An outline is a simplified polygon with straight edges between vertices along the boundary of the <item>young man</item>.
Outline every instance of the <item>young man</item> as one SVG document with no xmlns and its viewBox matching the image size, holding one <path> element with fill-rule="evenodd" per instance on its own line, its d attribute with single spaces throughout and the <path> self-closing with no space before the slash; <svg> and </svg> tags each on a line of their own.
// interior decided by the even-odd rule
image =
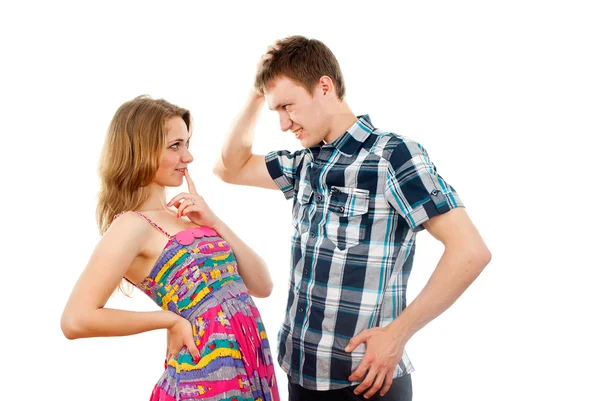
<svg viewBox="0 0 600 401">
<path fill-rule="evenodd" d="M 286 316 L 280 331 L 279 362 L 289 378 L 290 400 L 336 400 L 378 397 L 385 400 L 409 400 L 413 397 L 410 376 L 413 368 L 404 350 L 407 341 L 420 329 L 450 306 L 476 278 L 491 259 L 490 252 L 466 213 L 457 193 L 437 172 L 423 147 L 410 139 L 375 128 L 368 116 L 356 117 L 344 100 L 345 88 L 342 74 L 334 54 L 321 41 L 295 36 L 279 41 L 260 59 L 254 89 L 225 142 L 215 173 L 227 183 L 282 190 L 287 199 L 294 199 L 292 220 L 296 231 L 293 238 L 291 276 Z M 445 250 L 427 285 L 410 305 L 406 306 L 406 285 L 413 263 L 416 233 L 424 229 L 444 244 Z M 291 131 L 305 149 L 296 152 L 280 151 L 261 156 L 252 154 L 253 129 L 266 99 L 269 108 L 278 114 L 282 131 Z"/>
</svg>

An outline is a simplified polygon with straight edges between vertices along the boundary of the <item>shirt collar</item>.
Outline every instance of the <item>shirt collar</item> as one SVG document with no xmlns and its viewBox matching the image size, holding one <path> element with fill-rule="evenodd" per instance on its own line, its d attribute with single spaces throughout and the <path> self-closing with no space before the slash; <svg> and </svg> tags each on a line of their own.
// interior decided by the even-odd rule
<svg viewBox="0 0 600 401">
<path fill-rule="evenodd" d="M 366 140 L 373 132 L 375 130 L 368 114 L 357 116 L 358 119 L 347 131 L 330 144 L 330 145 L 334 147 L 340 152 L 346 156 L 351 156 L 358 151 Z"/>
</svg>

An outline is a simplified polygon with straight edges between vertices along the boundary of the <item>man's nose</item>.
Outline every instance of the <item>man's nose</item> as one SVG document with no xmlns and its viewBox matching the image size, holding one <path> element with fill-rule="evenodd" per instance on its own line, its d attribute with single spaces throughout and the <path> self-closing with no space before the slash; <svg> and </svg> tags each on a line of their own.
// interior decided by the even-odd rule
<svg viewBox="0 0 600 401">
<path fill-rule="evenodd" d="M 281 113 L 280 116 L 280 127 L 283 132 L 285 132 L 289 130 L 292 127 L 293 123 L 291 119 L 287 115 L 287 113 Z"/>
</svg>

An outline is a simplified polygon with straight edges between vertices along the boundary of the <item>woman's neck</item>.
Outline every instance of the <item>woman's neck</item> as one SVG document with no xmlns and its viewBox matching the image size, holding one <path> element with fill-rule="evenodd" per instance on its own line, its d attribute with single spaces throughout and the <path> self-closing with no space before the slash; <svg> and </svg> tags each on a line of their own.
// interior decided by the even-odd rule
<svg viewBox="0 0 600 401">
<path fill-rule="evenodd" d="M 166 204 L 166 189 L 164 186 L 152 183 L 150 185 L 150 195 L 148 199 L 139 207 L 139 212 L 148 211 L 161 211 L 163 210 L 168 211 L 169 209 Z"/>
</svg>

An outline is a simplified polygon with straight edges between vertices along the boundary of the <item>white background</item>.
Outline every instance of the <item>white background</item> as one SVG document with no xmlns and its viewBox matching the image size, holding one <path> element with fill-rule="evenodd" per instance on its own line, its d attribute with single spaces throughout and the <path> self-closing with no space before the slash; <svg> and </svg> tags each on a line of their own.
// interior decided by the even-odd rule
<svg viewBox="0 0 600 401">
<path fill-rule="evenodd" d="M 357 4 L 320 1 L 232 2 L 56 2 L 3 1 L 0 10 L 1 71 L 0 80 L 2 219 L 2 344 L 1 399 L 146 400 L 162 370 L 166 333 L 159 331 L 123 338 L 65 340 L 58 322 L 68 295 L 99 238 L 94 220 L 98 157 L 108 123 L 120 104 L 142 93 L 164 98 L 191 110 L 196 122 L 191 148 L 196 159 L 189 171 L 211 207 L 267 260 L 276 286 L 270 299 L 256 300 L 274 347 L 287 300 L 291 204 L 279 192 L 228 186 L 209 172 L 224 135 L 251 87 L 256 61 L 271 42 L 288 35 L 301 34 L 323 40 L 337 56 L 346 78 L 348 103 L 356 114 L 369 113 L 376 127 L 412 137 L 424 144 L 443 177 L 457 189 L 494 256 L 482 275 L 448 311 L 414 336 L 406 348 L 417 370 L 413 375 L 414 400 L 599 400 L 598 259 L 598 152 L 592 144 L 600 132 L 600 12 L 595 1 L 434 1 Z M 427 233 L 421 233 L 408 296 L 413 299 L 426 282 L 443 250 Z M 290 133 L 280 133 L 276 115 L 265 108 L 260 120 L 255 149 L 256 153 L 300 147 Z M 155 304 L 138 292 L 131 300 L 117 295 L 108 306 L 153 311 Z M 287 399 L 287 381 L 277 366 L 282 399 Z"/>
</svg>

